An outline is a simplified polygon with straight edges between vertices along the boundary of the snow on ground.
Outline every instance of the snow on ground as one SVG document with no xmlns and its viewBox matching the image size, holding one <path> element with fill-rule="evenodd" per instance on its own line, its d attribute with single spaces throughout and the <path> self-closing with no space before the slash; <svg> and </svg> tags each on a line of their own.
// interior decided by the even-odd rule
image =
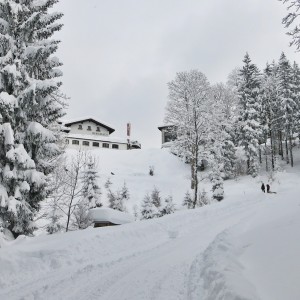
<svg viewBox="0 0 300 300">
<path fill-rule="evenodd" d="M 96 157 L 98 162 L 98 167 L 100 179 L 100 184 L 102 192 L 102 199 L 105 206 L 109 204 L 106 198 L 107 192 L 104 185 L 108 178 L 112 183 L 111 188 L 113 192 L 122 188 L 125 182 L 129 190 L 130 198 L 125 204 L 129 212 L 133 212 L 133 205 L 139 206 L 146 194 L 150 193 L 156 186 L 161 192 L 162 199 L 172 194 L 172 196 L 179 209 L 186 193 L 190 186 L 190 170 L 189 165 L 183 163 L 178 157 L 171 155 L 167 149 L 147 149 L 126 151 L 101 149 L 89 151 Z M 149 167 L 154 165 L 154 176 L 149 176 Z M 69 157 L 76 154 L 76 150 L 68 150 L 67 153 Z M 206 188 L 210 190 L 210 184 Z"/>
<path fill-rule="evenodd" d="M 50 299 L 153 300 L 183 300 L 188 299 L 221 300 L 280 300 L 284 299 L 295 300 L 300 299 L 300 287 L 297 281 L 300 274 L 300 220 L 299 216 L 300 212 L 300 162 L 299 153 L 296 157 L 296 168 L 287 170 L 277 176 L 270 188 L 278 194 L 265 194 L 260 191 L 260 180 L 267 182 L 265 173 L 258 180 L 247 177 L 225 183 L 226 197 L 224 201 L 193 210 L 179 212 L 159 219 L 136 222 L 115 227 L 95 228 L 49 236 L 40 236 L 33 238 L 20 238 L 0 250 L 0 299 Z M 141 174 L 138 166 L 139 158 L 137 153 L 136 164 L 127 165 L 120 160 L 120 165 L 111 170 L 120 176 L 126 168 Z M 164 174 L 165 155 L 163 151 L 160 164 L 155 161 L 160 174 Z M 181 165 L 178 172 L 174 172 L 176 177 L 185 170 L 186 165 Z M 138 179 L 148 181 L 147 170 L 147 160 L 145 174 Z M 171 178 L 166 178 L 165 182 L 171 186 Z"/>
</svg>

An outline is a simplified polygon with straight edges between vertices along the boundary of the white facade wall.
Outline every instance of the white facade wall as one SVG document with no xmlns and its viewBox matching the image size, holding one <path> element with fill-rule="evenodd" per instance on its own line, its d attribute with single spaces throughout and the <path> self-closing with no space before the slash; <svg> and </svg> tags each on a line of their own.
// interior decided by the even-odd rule
<svg viewBox="0 0 300 300">
<path fill-rule="evenodd" d="M 71 149 L 75 149 L 77 150 L 81 149 L 83 150 L 100 149 L 104 149 L 123 150 L 127 150 L 127 144 L 115 142 L 108 141 L 110 142 L 105 141 L 82 139 L 67 137 L 67 147 Z M 93 146 L 93 143 L 99 143 L 99 147 Z M 109 148 L 103 147 L 103 145 L 104 143 L 109 145 Z M 74 139 L 75 140 L 79 142 L 79 146 L 78 144 L 73 144 Z M 117 149 L 113 148 L 113 145 L 118 145 L 118 147 Z M 89 145 L 83 145 L 86 144 L 89 143 Z"/>
<path fill-rule="evenodd" d="M 70 133 L 79 134 L 84 134 L 102 136 L 109 136 L 109 131 L 105 128 L 101 126 L 96 125 L 94 122 L 89 121 L 85 121 L 81 123 L 72 124 L 69 128 L 70 128 Z M 79 129 L 80 124 L 82 127 L 82 129 Z M 91 130 L 88 130 L 89 127 L 87 126 L 90 126 Z"/>
</svg>

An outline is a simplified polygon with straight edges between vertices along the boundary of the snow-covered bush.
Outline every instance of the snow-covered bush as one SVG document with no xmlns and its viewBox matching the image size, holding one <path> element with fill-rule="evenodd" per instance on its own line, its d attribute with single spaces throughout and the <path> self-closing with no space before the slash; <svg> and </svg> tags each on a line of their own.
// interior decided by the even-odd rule
<svg viewBox="0 0 300 300">
<path fill-rule="evenodd" d="M 203 206 L 210 204 L 210 200 L 204 188 L 202 191 L 202 192 L 199 193 L 198 201 L 197 205 L 198 203 L 198 206 L 202 207 Z"/>
<path fill-rule="evenodd" d="M 165 197 L 164 204 L 160 210 L 160 215 L 163 216 L 165 215 L 174 213 L 176 209 L 175 210 L 175 206 L 173 202 L 173 198 L 170 194 L 166 199 Z"/>
<path fill-rule="evenodd" d="M 156 218 L 160 216 L 160 212 L 159 210 L 153 202 L 153 201 L 149 194 L 146 194 L 142 202 L 141 206 L 141 210 L 140 212 L 142 221 L 144 219 L 149 219 Z"/>
<path fill-rule="evenodd" d="M 187 208 L 190 209 L 194 208 L 194 202 L 191 195 L 189 191 L 187 191 L 184 198 L 182 205 Z"/>
</svg>

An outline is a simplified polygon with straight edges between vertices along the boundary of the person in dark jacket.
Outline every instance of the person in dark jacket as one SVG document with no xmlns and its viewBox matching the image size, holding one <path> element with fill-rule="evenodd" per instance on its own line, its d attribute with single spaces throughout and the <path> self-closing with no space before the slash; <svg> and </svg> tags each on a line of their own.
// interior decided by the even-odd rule
<svg viewBox="0 0 300 300">
<path fill-rule="evenodd" d="M 262 183 L 261 188 L 261 189 L 265 194 L 265 187 L 264 183 Z"/>
<path fill-rule="evenodd" d="M 270 186 L 271 185 L 267 184 L 267 193 L 270 193 Z"/>
</svg>

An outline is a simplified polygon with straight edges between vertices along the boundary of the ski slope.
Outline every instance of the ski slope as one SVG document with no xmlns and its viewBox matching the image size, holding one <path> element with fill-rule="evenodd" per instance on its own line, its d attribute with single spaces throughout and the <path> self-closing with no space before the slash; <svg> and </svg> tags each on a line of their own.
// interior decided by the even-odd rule
<svg viewBox="0 0 300 300">
<path fill-rule="evenodd" d="M 260 190 L 260 179 L 266 179 L 263 174 L 259 179 L 244 177 L 236 181 L 225 182 L 226 197 L 224 201 L 193 210 L 182 210 L 172 215 L 157 219 L 137 222 L 116 227 L 95 228 L 49 236 L 40 236 L 33 238 L 19 238 L 0 249 L 0 299 L 10 300 L 17 299 L 51 299 L 150 300 L 154 299 L 169 300 L 201 299 L 208 300 L 222 299 L 265 300 L 300 299 L 300 287 L 298 283 L 300 272 L 300 198 L 300 177 L 299 162 L 295 161 L 298 167 L 279 173 L 270 188 L 278 194 L 263 194 Z"/>
</svg>

